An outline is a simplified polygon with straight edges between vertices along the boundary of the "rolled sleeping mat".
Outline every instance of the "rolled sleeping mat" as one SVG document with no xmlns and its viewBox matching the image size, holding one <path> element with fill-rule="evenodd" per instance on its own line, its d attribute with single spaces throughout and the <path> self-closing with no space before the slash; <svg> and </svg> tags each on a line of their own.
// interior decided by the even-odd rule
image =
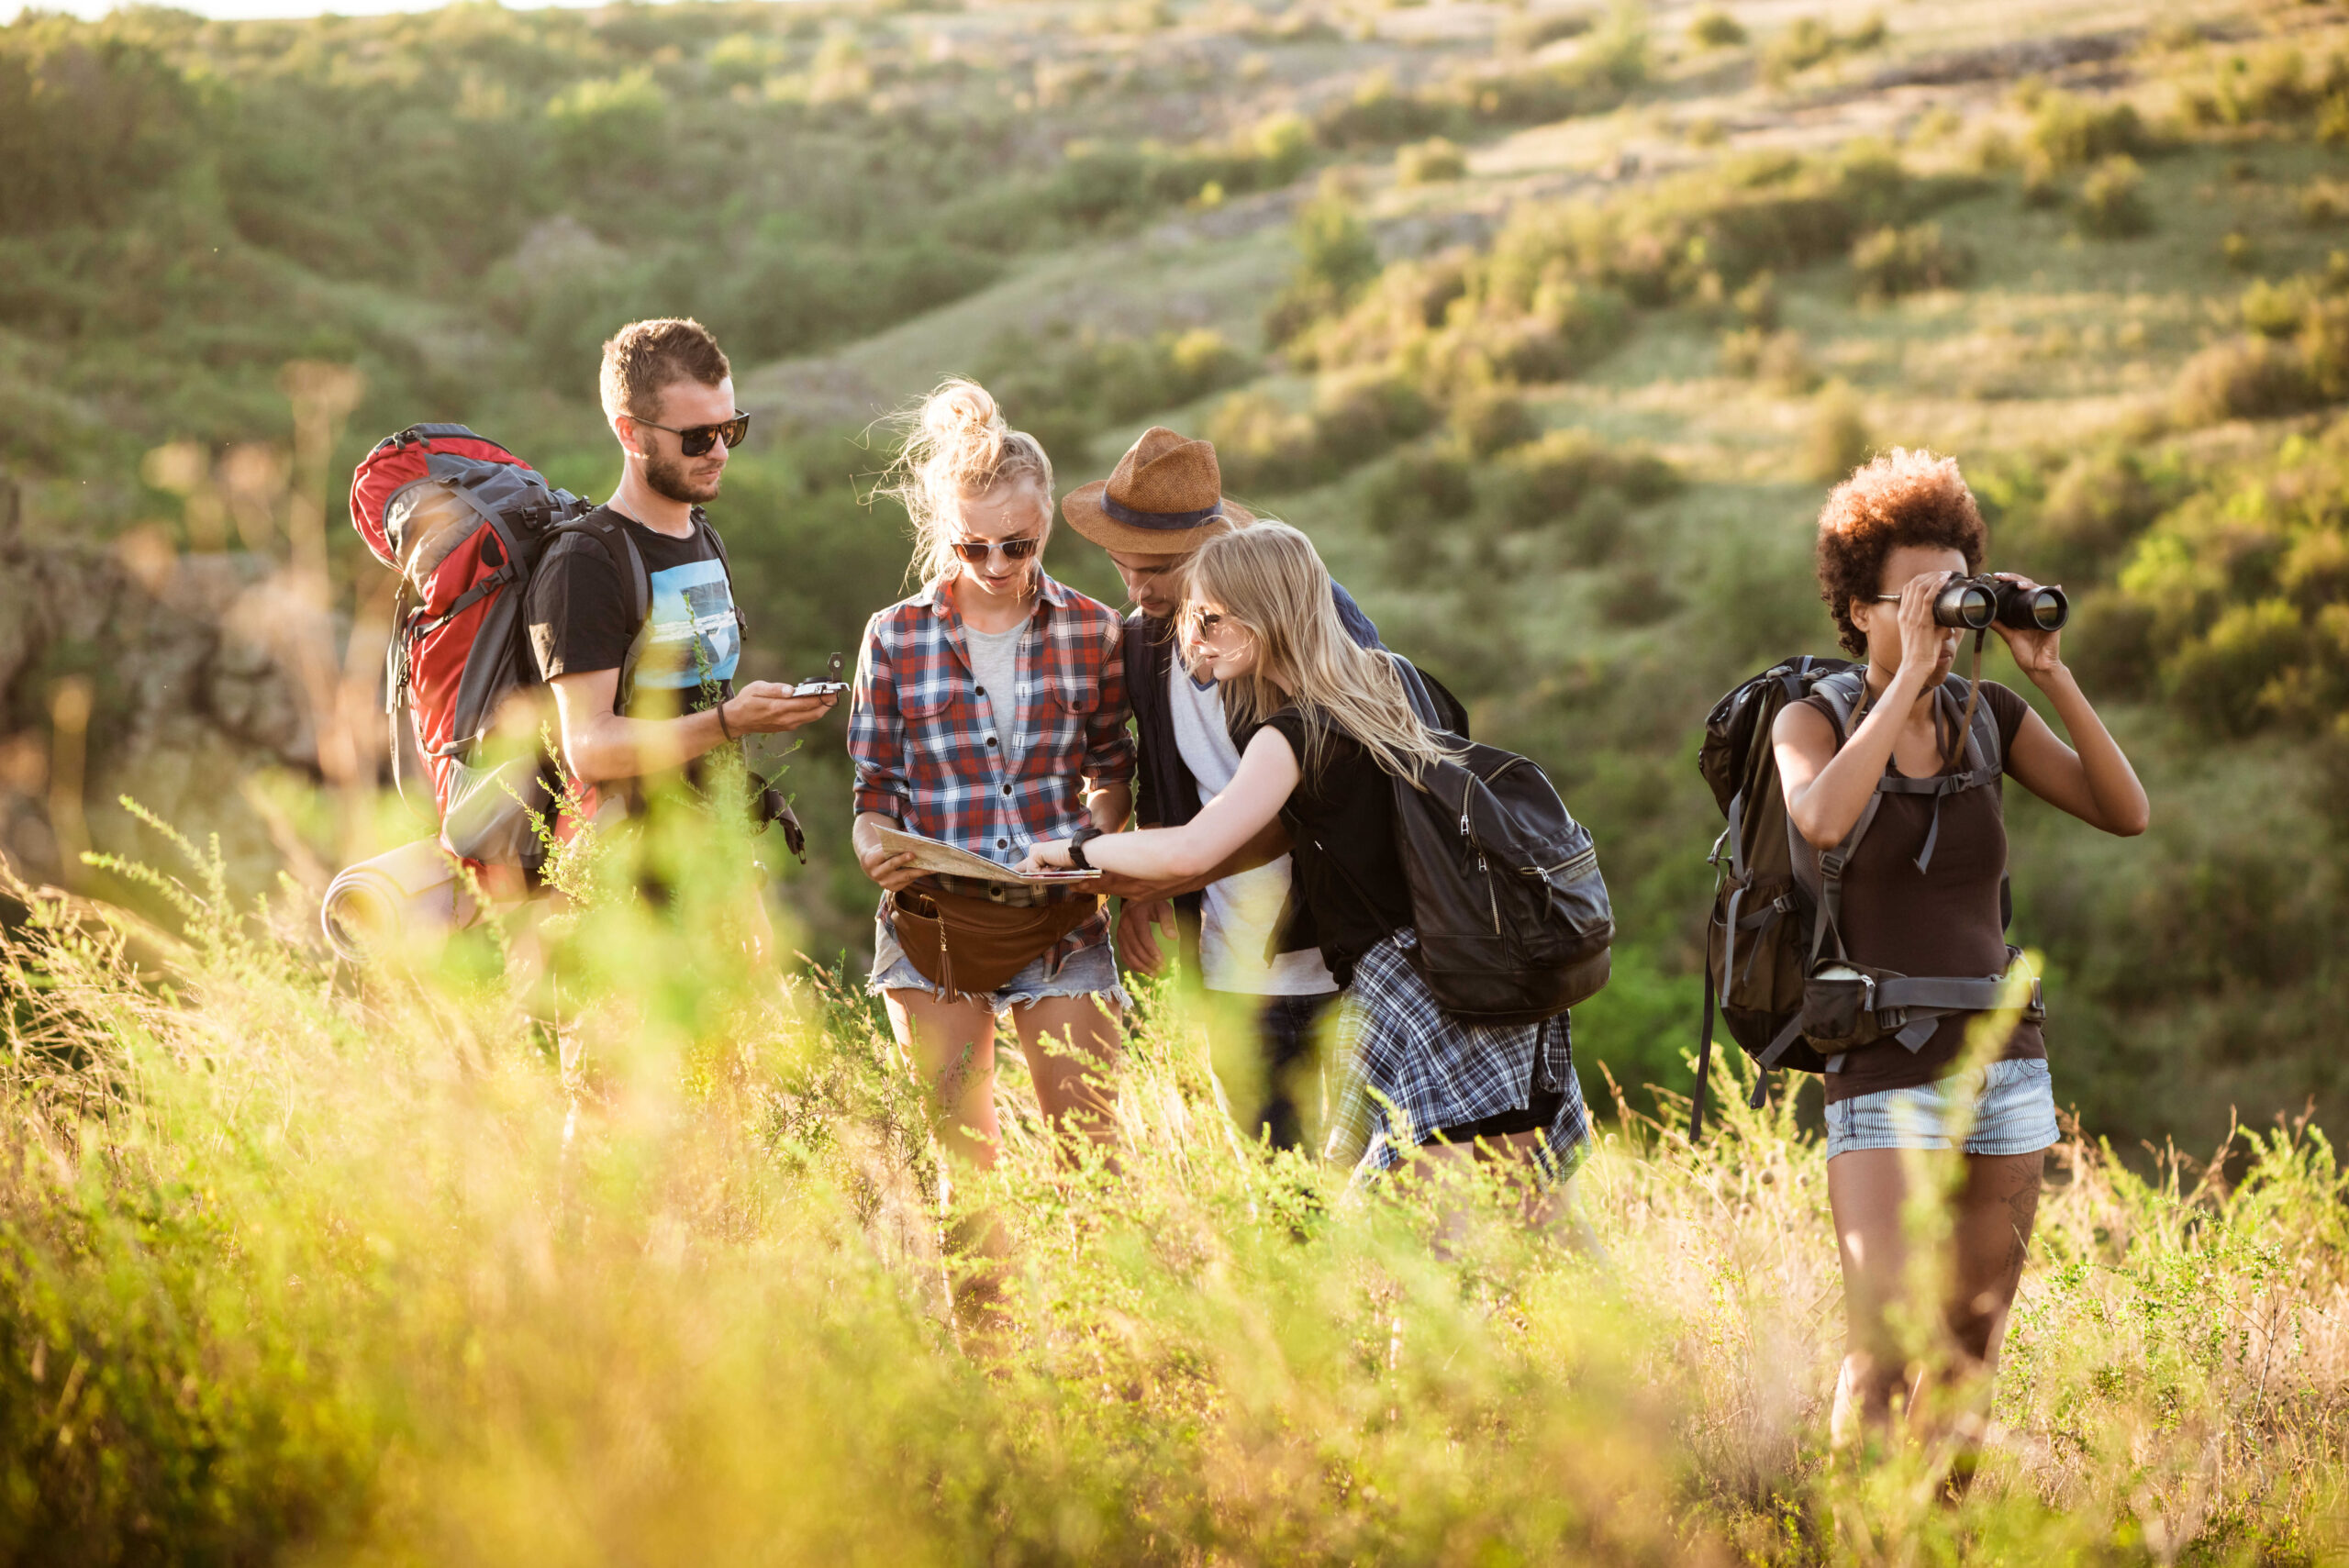
<svg viewBox="0 0 2349 1568">
<path fill-rule="evenodd" d="M 411 937 L 446 933 L 471 926 L 477 915 L 474 900 L 458 876 L 458 863 L 434 837 L 406 844 L 342 870 L 331 882 L 322 901 L 321 924 L 329 945 L 345 962 L 362 965 Z"/>
</svg>

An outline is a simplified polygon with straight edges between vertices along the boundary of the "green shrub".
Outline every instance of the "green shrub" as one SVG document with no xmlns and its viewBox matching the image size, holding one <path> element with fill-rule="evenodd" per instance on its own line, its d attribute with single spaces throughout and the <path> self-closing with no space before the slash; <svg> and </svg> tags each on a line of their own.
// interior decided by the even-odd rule
<svg viewBox="0 0 2349 1568">
<path fill-rule="evenodd" d="M 2143 171 L 2134 160 L 2122 154 L 2104 159 L 2083 183 L 2076 207 L 2076 220 L 2082 232 L 2095 238 L 2114 239 L 2143 235 L 2154 228 L 2154 215 L 2143 194 Z"/>
<path fill-rule="evenodd" d="M 1944 236 L 1939 224 L 1928 222 L 1905 228 L 1881 228 L 1855 241 L 1850 256 L 1862 296 L 1883 300 L 1920 290 L 1961 287 L 1971 277 L 1976 259 L 1970 246 Z"/>
<path fill-rule="evenodd" d="M 2349 218 L 2349 183 L 2320 176 L 2303 187 L 2297 200 L 2302 220 L 2313 228 L 2335 228 Z"/>
<path fill-rule="evenodd" d="M 1477 498 L 1466 459 L 1453 450 L 1408 450 L 1375 471 L 1364 495 L 1364 520 L 1375 532 L 1390 537 L 1420 529 L 1431 522 L 1451 521 L 1464 517 L 1474 509 Z"/>
<path fill-rule="evenodd" d="M 1042 334 L 1006 333 L 996 339 L 974 372 L 997 397 L 1012 421 L 1037 435 L 1050 452 L 1074 454 L 1093 434 L 1108 427 L 1185 405 L 1248 378 L 1254 367 L 1211 328 L 1163 332 L 1148 339 L 1104 335 L 1090 328 L 1072 332 L 1065 328 Z"/>
<path fill-rule="evenodd" d="M 1744 27 L 1727 12 L 1715 8 L 1707 8 L 1698 12 L 1689 24 L 1687 35 L 1691 42 L 1701 49 L 1711 50 L 1741 47 L 1748 41 L 1748 34 Z"/>
<path fill-rule="evenodd" d="M 1423 433 L 1434 423 L 1435 410 L 1410 384 L 1375 370 L 1330 374 L 1318 386 L 1312 409 L 1300 414 L 1262 392 L 1241 392 L 1225 399 L 1208 417 L 1207 438 L 1214 442 L 1228 486 L 1236 492 L 1280 494 L 1329 481 Z"/>
<path fill-rule="evenodd" d="M 1466 160 L 1460 149 L 1448 139 L 1438 138 L 1423 142 L 1409 144 L 1398 149 L 1396 157 L 1397 182 L 1406 186 L 1442 183 L 1461 178 L 1467 171 Z"/>
<path fill-rule="evenodd" d="M 1465 389 L 1453 400 L 1449 417 L 1452 428 L 1463 446 L 1476 458 L 1487 458 L 1536 438 L 1540 428 L 1521 398 L 1501 387 L 1481 386 Z"/>
<path fill-rule="evenodd" d="M 1315 448 L 1324 476 L 1349 470 L 1427 430 L 1435 422 L 1436 411 L 1418 389 L 1400 378 L 1376 372 L 1340 373 L 1324 379 L 1317 390 L 1312 417 Z"/>
<path fill-rule="evenodd" d="M 2227 419 L 2272 417 L 2296 412 L 2311 406 L 2317 395 L 2299 352 L 2263 338 L 2248 338 L 2214 344 L 2195 355 L 2178 373 L 2172 397 L 2173 417 L 2181 427 L 2195 428 Z"/>
<path fill-rule="evenodd" d="M 1497 513 L 1506 527 L 1516 530 L 1556 532 L 1566 541 L 1572 563 L 1588 565 L 1606 560 L 1620 542 L 1627 512 L 1652 505 L 1675 493 L 1684 483 L 1678 472 L 1662 458 L 1637 444 L 1605 443 L 1583 429 L 1555 429 L 1501 456 L 1492 473 Z"/>
<path fill-rule="evenodd" d="M 1380 271 L 1377 251 L 1351 191 L 1336 177 L 1326 174 L 1316 195 L 1300 208 L 1292 231 L 1299 259 L 1289 284 L 1267 312 L 1265 326 L 1267 339 L 1276 345 L 1287 342 L 1315 318 L 1342 310 Z"/>
<path fill-rule="evenodd" d="M 1876 447 L 1858 398 L 1847 384 L 1837 381 L 1822 389 L 1815 402 L 1803 450 L 1804 476 L 1822 484 L 1839 484 L 1870 459 Z"/>
<path fill-rule="evenodd" d="M 1760 59 L 1763 79 L 1774 85 L 1782 85 L 1796 75 L 1842 54 L 1865 52 L 1883 46 L 1888 31 L 1880 13 L 1873 13 L 1850 33 L 1838 33 L 1825 22 L 1814 17 L 1799 17 L 1765 45 Z"/>
<path fill-rule="evenodd" d="M 1430 137 L 1453 127 L 1458 106 L 1434 96 L 1399 89 L 1389 72 L 1379 71 L 1367 75 L 1347 100 L 1326 106 L 1312 121 L 1318 140 L 1326 147 L 1342 150 L 1387 145 Z"/>
<path fill-rule="evenodd" d="M 1724 332 L 1720 341 L 1720 361 L 1724 373 L 1756 380 L 1774 392 L 1786 395 L 1800 395 L 1814 390 L 1820 379 L 1800 333 L 1787 329 L 1767 333 L 1759 327 Z"/>
<path fill-rule="evenodd" d="M 2314 62 L 2291 42 L 2278 42 L 2250 51 L 2210 55 L 2207 76 L 2178 79 L 2175 88 L 2180 112 L 2192 124 L 2238 126 L 2274 120 L 2298 120 L 2320 114 L 2335 96 L 2349 90 L 2349 54 L 2336 48 Z"/>
<path fill-rule="evenodd" d="M 2049 92 L 2038 98 L 2025 142 L 2027 150 L 2058 170 L 2084 167 L 2112 157 L 2144 156 L 2155 149 L 2135 106 L 2126 102 L 2097 103 L 2061 92 Z"/>
<path fill-rule="evenodd" d="M 139 192 L 159 186 L 187 162 L 217 129 L 217 95 L 210 105 L 200 81 L 184 73 L 152 39 L 136 37 L 133 28 L 113 21 L 95 27 L 42 27 L 38 14 L 30 13 L 0 33 L 0 209 L 9 231 L 18 235 L 64 223 L 103 219 Z"/>
</svg>

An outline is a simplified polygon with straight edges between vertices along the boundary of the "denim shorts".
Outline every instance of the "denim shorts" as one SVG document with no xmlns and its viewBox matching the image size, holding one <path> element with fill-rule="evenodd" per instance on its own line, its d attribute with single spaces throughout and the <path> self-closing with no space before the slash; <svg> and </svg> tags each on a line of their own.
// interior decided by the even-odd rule
<svg viewBox="0 0 2349 1568">
<path fill-rule="evenodd" d="M 1079 948 L 1055 966 L 1050 951 L 1023 968 L 988 998 L 996 1014 L 1045 998 L 1098 995 L 1105 1005 L 1121 1012 L 1130 1008 L 1130 998 L 1121 986 L 1113 947 L 1106 935 L 1100 940 Z M 886 916 L 876 917 L 874 962 L 868 981 L 868 991 L 874 994 L 888 990 L 919 990 L 945 1001 L 949 993 L 925 977 L 907 957 Z"/>
<path fill-rule="evenodd" d="M 1952 1150 L 1977 1155 L 2015 1155 L 2043 1150 L 2059 1140 L 2049 1063 L 2043 1060 L 2005 1060 L 1924 1084 L 1855 1096 L 1826 1106 L 1829 1159 L 1850 1151 L 1880 1149 Z"/>
</svg>

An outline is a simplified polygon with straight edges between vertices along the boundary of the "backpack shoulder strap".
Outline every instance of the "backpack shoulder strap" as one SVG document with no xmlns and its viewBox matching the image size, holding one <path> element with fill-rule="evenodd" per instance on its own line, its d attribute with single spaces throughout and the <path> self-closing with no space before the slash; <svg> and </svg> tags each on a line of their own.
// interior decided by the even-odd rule
<svg viewBox="0 0 2349 1568">
<path fill-rule="evenodd" d="M 1835 730 L 1838 749 L 1847 741 L 1865 691 L 1864 672 L 1854 670 L 1838 672 L 1821 679 L 1813 684 L 1809 695 L 1822 698 L 1831 708 L 1831 720 Z"/>
<path fill-rule="evenodd" d="M 649 575 L 640 550 L 625 527 L 597 516 L 601 508 L 564 521 L 551 530 L 556 537 L 572 536 L 594 542 L 619 575 L 631 620 L 641 625 L 651 615 Z"/>
<path fill-rule="evenodd" d="M 625 713 L 632 698 L 633 676 L 651 631 L 649 574 L 640 550 L 625 527 L 601 516 L 600 507 L 557 525 L 551 531 L 555 542 L 549 547 L 548 559 L 565 538 L 577 538 L 601 551 L 618 573 L 635 629 L 615 688 L 614 712 Z"/>
</svg>

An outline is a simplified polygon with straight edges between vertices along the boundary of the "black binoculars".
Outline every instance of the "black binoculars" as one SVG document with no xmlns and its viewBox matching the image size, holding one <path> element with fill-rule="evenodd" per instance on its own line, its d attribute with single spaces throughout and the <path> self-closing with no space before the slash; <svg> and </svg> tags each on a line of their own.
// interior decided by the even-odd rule
<svg viewBox="0 0 2349 1568">
<path fill-rule="evenodd" d="M 2026 587 L 1987 574 L 1952 580 L 1937 593 L 1933 602 L 1933 617 L 1938 625 L 1971 630 L 1987 629 L 1994 621 L 2017 630 L 2059 630 L 2068 620 L 2068 597 L 2060 586 Z"/>
</svg>

